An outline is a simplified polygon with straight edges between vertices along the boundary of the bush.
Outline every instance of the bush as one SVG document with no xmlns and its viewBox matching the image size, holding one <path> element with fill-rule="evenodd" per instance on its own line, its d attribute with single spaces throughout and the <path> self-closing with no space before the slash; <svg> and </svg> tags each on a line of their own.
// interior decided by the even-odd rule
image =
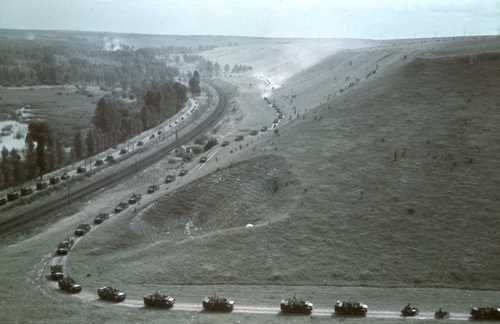
<svg viewBox="0 0 500 324">
<path fill-rule="evenodd" d="M 194 142 L 195 144 L 200 145 L 204 145 L 208 138 L 204 135 L 205 136 L 198 137 Z"/>
</svg>

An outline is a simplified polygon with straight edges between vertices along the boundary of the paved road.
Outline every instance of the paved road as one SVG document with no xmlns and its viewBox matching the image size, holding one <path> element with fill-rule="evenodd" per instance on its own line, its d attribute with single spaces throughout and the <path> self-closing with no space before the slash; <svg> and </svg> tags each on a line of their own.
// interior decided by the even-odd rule
<svg viewBox="0 0 500 324">
<path fill-rule="evenodd" d="M 120 182 L 124 179 L 149 166 L 168 155 L 176 146 L 186 144 L 205 132 L 222 118 L 223 114 L 227 107 L 227 97 L 222 88 L 215 83 L 209 82 L 212 87 L 216 90 L 219 96 L 219 100 L 218 104 L 208 118 L 187 133 L 179 136 L 177 142 L 168 144 L 160 150 L 148 151 L 138 155 L 137 162 L 124 168 L 110 168 L 107 172 L 105 176 L 93 179 L 85 180 L 85 184 L 78 187 L 71 191 L 71 199 L 74 201 L 90 195 L 103 188 L 108 187 Z M 6 235 L 16 230 L 21 226 L 29 225 L 29 223 L 46 217 L 67 206 L 67 197 L 63 194 L 59 194 L 58 196 L 48 200 L 42 204 L 38 204 L 27 210 L 23 210 L 20 214 L 16 215 L 1 223 L 0 224 L 0 236 Z"/>
</svg>

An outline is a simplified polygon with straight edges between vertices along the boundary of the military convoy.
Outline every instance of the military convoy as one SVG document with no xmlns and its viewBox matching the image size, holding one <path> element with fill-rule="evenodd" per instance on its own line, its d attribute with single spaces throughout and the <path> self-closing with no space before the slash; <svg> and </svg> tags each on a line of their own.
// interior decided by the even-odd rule
<svg viewBox="0 0 500 324">
<path fill-rule="evenodd" d="M 58 281 L 64 278 L 64 276 L 63 265 L 59 264 L 55 265 L 51 265 L 50 268 L 50 277 L 49 275 L 50 280 L 57 281 Z"/>
<path fill-rule="evenodd" d="M 23 197 L 33 194 L 33 189 L 30 187 L 22 187 L 20 191 L 20 195 Z"/>
<path fill-rule="evenodd" d="M 149 194 L 151 194 L 157 191 L 158 189 L 159 191 L 159 186 L 157 185 L 152 185 L 148 187 L 147 192 Z"/>
<path fill-rule="evenodd" d="M 188 170 L 184 169 L 180 171 L 179 176 L 182 177 L 188 174 Z"/>
<path fill-rule="evenodd" d="M 299 299 L 294 296 L 291 298 L 283 299 L 280 304 L 280 308 L 282 313 L 287 314 L 299 314 L 310 315 L 312 312 L 313 308 L 313 304 L 310 302 L 306 300 Z"/>
<path fill-rule="evenodd" d="M 101 159 L 96 159 L 95 163 L 93 164 L 97 167 L 101 167 L 100 166 L 104 165 L 104 161 Z"/>
<path fill-rule="evenodd" d="M 232 312 L 234 308 L 234 301 L 229 299 L 228 298 L 215 295 L 207 297 L 205 297 L 202 302 L 202 304 L 204 311 L 211 312 Z"/>
<path fill-rule="evenodd" d="M 123 211 L 129 207 L 129 206 L 128 202 L 121 202 L 115 207 L 114 211 L 115 213 L 119 213 Z"/>
<path fill-rule="evenodd" d="M 36 184 L 36 189 L 37 191 L 46 190 L 44 189 L 48 188 L 48 183 L 44 181 L 41 181 Z"/>
<path fill-rule="evenodd" d="M 74 233 L 74 235 L 78 236 L 82 236 L 89 232 L 91 228 L 91 226 L 92 225 L 84 223 L 86 224 L 82 224 L 78 225 Z"/>
<path fill-rule="evenodd" d="M 449 312 L 442 310 L 442 308 L 439 308 L 435 313 L 434 315 L 435 319 L 448 319 L 450 315 Z"/>
<path fill-rule="evenodd" d="M 101 224 L 102 223 L 109 218 L 109 214 L 107 213 L 100 213 L 94 220 L 94 224 L 97 225 Z"/>
<path fill-rule="evenodd" d="M 120 290 L 110 287 L 102 287 L 97 290 L 97 293 L 100 299 L 112 302 L 118 303 L 124 301 L 126 297 L 126 293 L 120 291 Z"/>
<path fill-rule="evenodd" d="M 74 294 L 79 293 L 80 293 L 82 289 L 81 285 L 75 283 L 77 282 L 70 277 L 66 277 L 60 280 L 59 279 L 58 285 L 60 289 L 68 293 Z"/>
<path fill-rule="evenodd" d="M 60 242 L 56 250 L 56 255 L 61 255 L 59 256 L 66 255 L 67 255 L 70 250 L 74 244 L 74 240 L 72 237 L 68 237 L 68 238 Z"/>
<path fill-rule="evenodd" d="M 357 302 L 347 301 L 340 302 L 342 301 L 337 301 L 334 308 L 335 312 L 336 315 L 345 316 L 366 316 L 368 311 L 368 305 Z"/>
<path fill-rule="evenodd" d="M 87 169 L 85 167 L 81 166 L 77 168 L 77 174 L 83 174 L 87 172 Z"/>
<path fill-rule="evenodd" d="M 7 200 L 10 202 L 17 200 L 20 197 L 19 192 L 9 192 L 7 195 Z"/>
<path fill-rule="evenodd" d="M 145 307 L 155 308 L 168 309 L 172 308 L 175 303 L 175 298 L 162 294 L 158 291 L 154 293 L 143 297 Z"/>
<path fill-rule="evenodd" d="M 61 179 L 59 177 L 55 176 L 51 177 L 50 176 L 49 182 L 51 185 L 55 185 L 59 183 L 60 183 Z"/>
<path fill-rule="evenodd" d="M 471 318 L 474 320 L 487 320 L 500 321 L 500 307 L 473 307 L 470 312 Z"/>
<path fill-rule="evenodd" d="M 130 205 L 138 203 L 141 199 L 143 197 L 139 194 L 134 194 L 129 198 L 128 202 Z"/>
<path fill-rule="evenodd" d="M 413 317 L 417 315 L 418 315 L 419 311 L 418 308 L 414 307 L 409 304 L 407 304 L 401 311 L 401 316 L 406 317 Z"/>
</svg>

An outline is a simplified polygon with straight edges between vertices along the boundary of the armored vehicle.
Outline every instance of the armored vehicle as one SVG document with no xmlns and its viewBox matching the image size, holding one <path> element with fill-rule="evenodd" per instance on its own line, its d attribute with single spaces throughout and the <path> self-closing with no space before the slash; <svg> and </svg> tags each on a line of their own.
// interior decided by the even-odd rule
<svg viewBox="0 0 500 324">
<path fill-rule="evenodd" d="M 105 161 L 109 163 L 114 163 L 116 162 L 114 157 L 112 155 L 108 155 L 107 157 L 106 155 Z"/>
<path fill-rule="evenodd" d="M 496 320 L 496 321 L 500 320 L 500 307 L 473 307 L 470 312 L 471 318 L 475 320 Z"/>
<path fill-rule="evenodd" d="M 94 224 L 97 225 L 101 224 L 102 223 L 109 218 L 109 214 L 107 213 L 100 213 L 94 220 Z"/>
<path fill-rule="evenodd" d="M 97 290 L 97 293 L 100 299 L 101 299 L 112 302 L 116 302 L 116 303 L 124 301 L 126 297 L 126 293 L 120 291 L 120 290 L 110 287 L 102 287 Z"/>
<path fill-rule="evenodd" d="M 0 199 L 0 206 L 2 206 L 6 204 L 7 204 L 7 198 L 3 197 L 1 198 Z"/>
<path fill-rule="evenodd" d="M 157 185 L 152 185 L 148 187 L 147 192 L 149 194 L 151 194 L 155 192 L 159 189 L 159 186 Z"/>
<path fill-rule="evenodd" d="M 200 158 L 199 162 L 202 163 L 206 163 L 208 159 L 206 158 L 208 157 L 204 156 Z"/>
<path fill-rule="evenodd" d="M 61 181 L 59 177 L 55 176 L 54 177 L 50 177 L 49 182 L 51 185 L 55 185 L 59 183 L 61 182 L 59 181 Z"/>
<path fill-rule="evenodd" d="M 96 159 L 95 163 L 93 164 L 97 167 L 104 165 L 104 161 L 101 159 Z"/>
<path fill-rule="evenodd" d="M 36 185 L 36 190 L 38 190 L 38 191 L 46 189 L 48 187 L 48 183 L 46 182 L 40 181 L 42 182 L 38 182 Z"/>
<path fill-rule="evenodd" d="M 73 293 L 71 294 L 80 293 L 82 289 L 80 285 L 75 283 L 77 282 L 70 277 L 66 277 L 60 280 L 59 279 L 58 285 L 60 289 L 68 293 Z"/>
<path fill-rule="evenodd" d="M 65 240 L 60 242 L 56 250 L 56 255 L 67 255 L 74 243 L 74 239 L 71 237 L 70 237 Z"/>
<path fill-rule="evenodd" d="M 283 299 L 280 304 L 280 308 L 282 313 L 287 314 L 301 314 L 310 315 L 313 309 L 313 304 L 310 302 L 306 300 L 298 299 L 294 296 L 294 297 L 286 299 Z"/>
<path fill-rule="evenodd" d="M 86 234 L 86 233 L 90 231 L 91 227 L 91 225 L 89 224 L 81 224 L 79 225 L 78 225 L 74 233 L 77 236 L 82 236 Z"/>
<path fill-rule="evenodd" d="M 243 141 L 244 140 L 244 136 L 243 135 L 239 135 L 235 137 L 235 141 Z"/>
<path fill-rule="evenodd" d="M 180 177 L 187 175 L 188 174 L 188 170 L 183 169 L 183 170 L 180 171 L 179 176 L 182 176 Z"/>
<path fill-rule="evenodd" d="M 61 176 L 61 180 L 64 180 L 62 181 L 67 180 L 71 177 L 66 173 L 66 172 L 62 174 L 64 175 Z"/>
<path fill-rule="evenodd" d="M 234 308 L 234 301 L 229 299 L 225 297 L 215 295 L 213 296 L 205 297 L 202 302 L 203 309 L 206 311 L 211 312 L 232 312 Z"/>
<path fill-rule="evenodd" d="M 129 152 L 124 148 L 120 150 L 120 155 L 123 155 Z"/>
<path fill-rule="evenodd" d="M 435 319 L 448 319 L 450 315 L 449 312 L 442 310 L 442 308 L 439 308 L 435 313 Z"/>
<path fill-rule="evenodd" d="M 221 144 L 222 147 L 225 147 L 229 145 L 229 142 L 227 141 L 223 141 Z"/>
<path fill-rule="evenodd" d="M 252 130 L 252 132 L 251 130 L 249 134 L 252 136 L 254 136 L 258 134 L 258 131 L 256 130 Z"/>
<path fill-rule="evenodd" d="M 418 315 L 419 311 L 418 308 L 414 307 L 413 307 L 409 304 L 408 303 L 401 311 L 401 316 L 408 317 L 412 317 Z"/>
<path fill-rule="evenodd" d="M 50 276 L 49 276 L 51 280 L 58 281 L 64 278 L 63 265 L 51 265 L 50 268 Z"/>
<path fill-rule="evenodd" d="M 342 301 L 337 301 L 335 305 L 335 313 L 336 315 L 347 316 L 366 316 L 368 309 L 368 305 L 357 302 L 347 301 L 340 302 Z"/>
<path fill-rule="evenodd" d="M 132 205 L 133 204 L 135 204 L 141 200 L 142 196 L 139 194 L 134 194 L 129 198 L 128 203 Z"/>
<path fill-rule="evenodd" d="M 128 208 L 129 206 L 128 202 L 122 202 L 120 203 L 115 207 L 114 211 L 115 213 L 119 213 Z"/>
<path fill-rule="evenodd" d="M 139 141 L 137 144 L 137 146 L 143 146 L 144 144 L 144 142 L 143 141 Z"/>
<path fill-rule="evenodd" d="M 78 174 L 82 174 L 87 172 L 86 168 L 82 166 L 81 166 L 77 168 L 77 172 Z"/>
<path fill-rule="evenodd" d="M 174 181 L 175 181 L 175 176 L 171 175 L 167 175 L 165 179 L 165 183 L 170 183 Z"/>
<path fill-rule="evenodd" d="M 261 132 L 265 132 L 269 129 L 268 128 L 267 126 L 263 126 L 261 129 Z"/>
<path fill-rule="evenodd" d="M 164 295 L 157 291 L 153 294 L 145 296 L 144 297 L 144 303 L 145 307 L 158 308 L 168 309 L 172 308 L 175 303 L 175 298 L 174 298 L 170 296 Z"/>
<path fill-rule="evenodd" d="M 18 199 L 19 199 L 20 196 L 18 192 L 11 192 L 7 194 L 7 200 L 10 202 L 14 201 Z"/>
<path fill-rule="evenodd" d="M 22 189 L 21 187 L 20 194 L 22 196 L 27 196 L 33 194 L 33 189 L 29 187 L 23 187 Z"/>
</svg>

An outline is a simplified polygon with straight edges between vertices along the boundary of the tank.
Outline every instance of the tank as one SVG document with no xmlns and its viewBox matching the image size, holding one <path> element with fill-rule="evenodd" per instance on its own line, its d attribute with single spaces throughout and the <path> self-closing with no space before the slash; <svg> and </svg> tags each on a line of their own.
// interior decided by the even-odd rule
<svg viewBox="0 0 500 324">
<path fill-rule="evenodd" d="M 10 202 L 17 200 L 20 197 L 19 192 L 11 192 L 7 194 L 7 200 Z"/>
<path fill-rule="evenodd" d="M 171 175 L 167 175 L 165 179 L 165 183 L 170 183 L 174 181 L 175 181 L 175 176 Z"/>
<path fill-rule="evenodd" d="M 120 302 L 124 301 L 126 297 L 126 293 L 120 291 L 120 290 L 110 287 L 102 287 L 97 290 L 97 293 L 100 299 L 112 302 Z"/>
<path fill-rule="evenodd" d="M 123 149 L 120 150 L 120 155 L 123 155 L 129 152 L 127 150 L 123 148 Z"/>
<path fill-rule="evenodd" d="M 448 319 L 450 315 L 449 312 L 442 310 L 442 308 L 439 308 L 435 313 L 435 319 Z"/>
<path fill-rule="evenodd" d="M 40 181 L 42 182 L 38 182 L 36 185 L 36 190 L 38 190 L 38 191 L 46 189 L 48 187 L 48 183 L 46 182 Z"/>
<path fill-rule="evenodd" d="M 134 194 L 129 198 L 128 203 L 131 204 L 135 204 L 141 200 L 142 196 L 139 194 Z"/>
<path fill-rule="evenodd" d="M 104 161 L 101 159 L 97 159 L 94 164 L 97 168 L 98 167 L 104 165 Z"/>
<path fill-rule="evenodd" d="M 120 203 L 115 207 L 114 211 L 115 213 L 119 213 L 128 208 L 129 206 L 128 202 L 122 202 Z"/>
<path fill-rule="evenodd" d="M 105 159 L 106 162 L 110 163 L 114 163 L 116 162 L 114 157 L 112 155 L 108 155 Z"/>
<path fill-rule="evenodd" d="M 101 224 L 102 223 L 109 218 L 109 214 L 107 213 L 100 213 L 94 220 L 94 224 L 97 225 Z"/>
<path fill-rule="evenodd" d="M 251 130 L 249 134 L 252 136 L 256 136 L 258 133 L 258 131 L 256 130 L 252 130 L 252 132 Z"/>
<path fill-rule="evenodd" d="M 0 199 L 0 206 L 2 206 L 6 204 L 7 204 L 7 198 L 3 197 L 1 198 Z"/>
<path fill-rule="evenodd" d="M 63 265 L 51 265 L 50 268 L 50 276 L 49 276 L 51 280 L 58 281 L 64 278 L 64 276 Z"/>
<path fill-rule="evenodd" d="M 80 285 L 75 283 L 77 282 L 70 277 L 66 277 L 60 280 L 59 279 L 58 285 L 60 289 L 68 293 L 73 293 L 71 294 L 80 293 L 82 289 Z"/>
<path fill-rule="evenodd" d="M 180 177 L 187 175 L 188 174 L 188 170 L 184 169 L 185 170 L 181 170 L 179 174 L 179 176 L 182 176 Z"/>
<path fill-rule="evenodd" d="M 471 310 L 470 314 L 472 319 L 477 320 L 493 320 L 497 321 L 500 320 L 500 307 L 496 307 L 492 306 L 493 307 L 473 307 Z"/>
<path fill-rule="evenodd" d="M 159 189 L 158 185 L 152 185 L 148 187 L 147 192 L 149 194 L 151 194 L 155 192 Z"/>
<path fill-rule="evenodd" d="M 82 166 L 81 166 L 77 168 L 77 172 L 78 174 L 82 174 L 87 172 L 86 168 Z"/>
<path fill-rule="evenodd" d="M 168 309 L 172 308 L 175 303 L 175 298 L 162 294 L 158 291 L 150 295 L 144 296 L 144 303 L 145 307 L 158 308 Z"/>
<path fill-rule="evenodd" d="M 336 315 L 347 316 L 366 316 L 368 311 L 368 305 L 357 302 L 347 301 L 340 302 L 342 301 L 337 301 L 335 305 L 335 313 Z"/>
<path fill-rule="evenodd" d="M 269 129 L 268 128 L 267 126 L 263 126 L 261 129 L 261 132 L 265 132 Z"/>
<path fill-rule="evenodd" d="M 413 307 L 409 304 L 408 303 L 401 311 L 401 316 L 408 317 L 412 317 L 418 315 L 419 311 L 418 308 L 414 307 Z"/>
<path fill-rule="evenodd" d="M 22 189 L 21 187 L 20 194 L 22 196 L 27 196 L 33 194 L 33 189 L 30 187 L 23 187 Z"/>
<path fill-rule="evenodd" d="M 223 141 L 221 144 L 222 147 L 225 147 L 229 145 L 229 142 L 227 141 Z"/>
<path fill-rule="evenodd" d="M 206 311 L 211 312 L 232 312 L 234 308 L 234 301 L 229 299 L 225 297 L 215 295 L 213 296 L 205 297 L 202 302 L 203 309 Z"/>
<path fill-rule="evenodd" d="M 202 163 L 206 163 L 208 159 L 206 158 L 208 157 L 204 156 L 200 158 L 199 162 Z"/>
<path fill-rule="evenodd" d="M 282 313 L 289 314 L 299 314 L 310 315 L 312 312 L 313 308 L 313 304 L 310 302 L 306 300 L 299 299 L 294 296 L 294 297 L 286 299 L 283 299 L 280 304 L 280 308 Z"/>
<path fill-rule="evenodd" d="M 144 142 L 143 141 L 139 141 L 137 144 L 137 146 L 143 146 L 144 144 Z"/>
<path fill-rule="evenodd" d="M 67 173 L 63 173 L 62 177 L 61 175 L 61 180 L 64 180 L 62 181 L 70 179 L 70 177 Z"/>
<path fill-rule="evenodd" d="M 51 185 L 55 185 L 57 184 L 61 182 L 59 181 L 61 181 L 59 177 L 53 176 L 55 177 L 51 177 L 49 180 L 49 182 Z"/>
<path fill-rule="evenodd" d="M 239 135 L 235 137 L 235 141 L 243 141 L 244 140 L 244 136 L 240 135 Z"/>
<path fill-rule="evenodd" d="M 81 224 L 79 225 L 78 225 L 74 233 L 77 236 L 82 236 L 86 234 L 86 233 L 90 231 L 91 227 L 91 225 L 89 224 Z"/>
</svg>

